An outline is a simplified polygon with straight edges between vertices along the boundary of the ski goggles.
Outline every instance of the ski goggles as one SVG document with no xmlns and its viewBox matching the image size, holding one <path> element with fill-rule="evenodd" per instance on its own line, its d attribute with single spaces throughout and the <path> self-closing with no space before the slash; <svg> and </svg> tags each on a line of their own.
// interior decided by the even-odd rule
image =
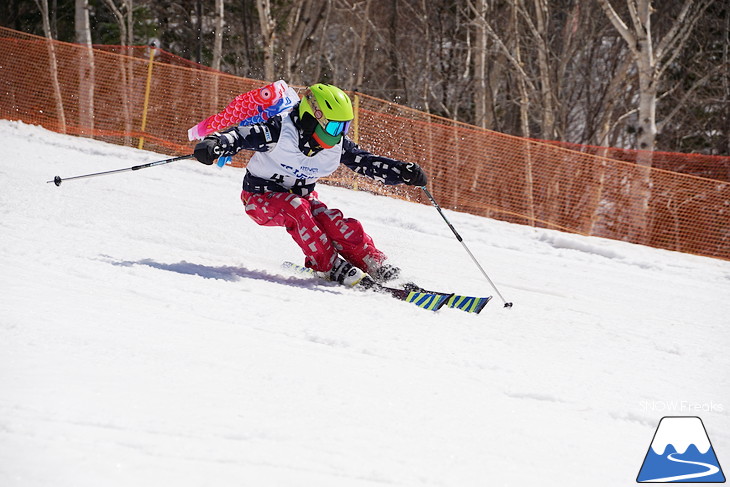
<svg viewBox="0 0 730 487">
<path fill-rule="evenodd" d="M 328 135 L 335 137 L 346 134 L 348 131 L 352 121 L 329 121 L 324 115 L 317 102 L 315 97 L 308 90 L 305 95 L 314 115 L 315 119 Z"/>
<path fill-rule="evenodd" d="M 320 121 L 320 123 L 323 127 L 326 133 L 333 136 L 343 135 L 347 133 L 350 127 L 351 121 L 341 122 L 343 121 L 328 121 L 323 126 Z"/>
</svg>

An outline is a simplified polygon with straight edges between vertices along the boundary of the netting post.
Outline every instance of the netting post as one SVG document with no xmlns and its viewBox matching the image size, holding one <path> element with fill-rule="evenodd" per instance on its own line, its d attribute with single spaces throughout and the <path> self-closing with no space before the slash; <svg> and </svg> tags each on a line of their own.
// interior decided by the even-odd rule
<svg viewBox="0 0 730 487">
<path fill-rule="evenodd" d="M 352 123 L 352 140 L 357 144 L 359 144 L 359 102 L 360 100 L 357 88 L 353 93 L 353 112 L 354 117 Z M 353 189 L 358 191 L 358 184 L 356 179 L 353 183 Z"/>
<path fill-rule="evenodd" d="M 148 107 L 149 103 L 149 99 L 151 88 L 151 84 L 153 64 L 156 48 L 154 45 L 150 45 L 150 55 L 149 59 L 145 92 L 142 117 L 141 130 L 144 133 L 146 126 Z M 138 149 L 142 149 L 144 145 L 144 135 L 139 140 Z"/>
</svg>

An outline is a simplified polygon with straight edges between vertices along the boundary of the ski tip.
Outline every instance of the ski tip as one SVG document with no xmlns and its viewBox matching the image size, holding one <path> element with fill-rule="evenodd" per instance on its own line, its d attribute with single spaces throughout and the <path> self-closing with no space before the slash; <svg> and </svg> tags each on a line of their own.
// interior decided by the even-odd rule
<svg viewBox="0 0 730 487">
<path fill-rule="evenodd" d="M 473 312 L 478 315 L 485 307 L 492 298 L 492 296 L 489 296 L 485 298 L 481 298 L 479 303 L 478 303 Z"/>
<path fill-rule="evenodd" d="M 475 297 L 471 296 L 455 295 L 446 303 L 448 307 L 460 310 L 469 313 L 478 314 L 483 310 L 486 305 L 492 298 L 492 296 L 486 297 Z"/>
<path fill-rule="evenodd" d="M 314 276 L 314 271 L 311 269 L 294 263 L 289 261 L 284 261 L 281 265 L 282 269 L 287 270 L 295 274 L 310 276 Z"/>
</svg>

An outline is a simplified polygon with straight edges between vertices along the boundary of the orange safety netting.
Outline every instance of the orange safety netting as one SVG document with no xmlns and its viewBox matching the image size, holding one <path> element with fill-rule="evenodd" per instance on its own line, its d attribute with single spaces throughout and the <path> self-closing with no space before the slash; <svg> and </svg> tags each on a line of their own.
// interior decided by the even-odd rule
<svg viewBox="0 0 730 487">
<path fill-rule="evenodd" d="M 351 95 L 357 104 L 357 119 L 350 133 L 363 147 L 376 153 L 422 164 L 430 178 L 429 188 L 442 207 L 527 225 L 634 242 L 661 248 L 730 259 L 730 158 L 649 152 L 655 167 L 649 169 L 635 163 L 642 153 L 518 138 L 445 119 L 357 93 Z M 131 49 L 108 47 L 93 49 L 93 119 L 87 116 L 79 92 L 89 51 L 85 46 L 48 40 L 0 27 L 0 117 L 43 126 L 53 130 L 136 147 L 143 137 L 145 149 L 176 155 L 190 154 L 194 144 L 187 141 L 187 129 L 225 107 L 237 95 L 267 83 L 217 72 L 158 50 L 152 64 L 148 108 L 145 118 L 144 111 L 150 52 L 146 47 Z M 421 191 L 414 188 L 382 186 L 342 168 L 327 182 L 427 203 Z M 53 85 L 51 53 L 56 57 L 59 98 Z M 665 170 L 669 168 L 710 175 L 714 179 Z M 244 167 L 248 156 L 242 153 L 234 159 L 235 166 Z"/>
</svg>

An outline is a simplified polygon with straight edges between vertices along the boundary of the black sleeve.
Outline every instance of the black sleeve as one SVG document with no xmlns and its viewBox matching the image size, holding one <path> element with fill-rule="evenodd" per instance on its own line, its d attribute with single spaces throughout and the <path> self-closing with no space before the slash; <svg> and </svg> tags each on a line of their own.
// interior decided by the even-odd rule
<svg viewBox="0 0 730 487">
<path fill-rule="evenodd" d="M 266 152 L 272 149 L 278 141 L 280 136 L 282 121 L 280 116 L 276 116 L 263 123 L 245 126 L 239 126 L 231 128 L 214 135 L 216 137 L 221 148 L 221 155 L 233 155 L 242 150 L 249 150 L 262 152 Z"/>
<path fill-rule="evenodd" d="M 343 141 L 343 152 L 340 162 L 355 172 L 366 176 L 387 185 L 394 185 L 403 183 L 403 179 L 401 173 L 401 167 L 404 163 L 400 161 L 386 157 L 375 155 L 362 149 L 351 140 L 345 137 Z"/>
</svg>

